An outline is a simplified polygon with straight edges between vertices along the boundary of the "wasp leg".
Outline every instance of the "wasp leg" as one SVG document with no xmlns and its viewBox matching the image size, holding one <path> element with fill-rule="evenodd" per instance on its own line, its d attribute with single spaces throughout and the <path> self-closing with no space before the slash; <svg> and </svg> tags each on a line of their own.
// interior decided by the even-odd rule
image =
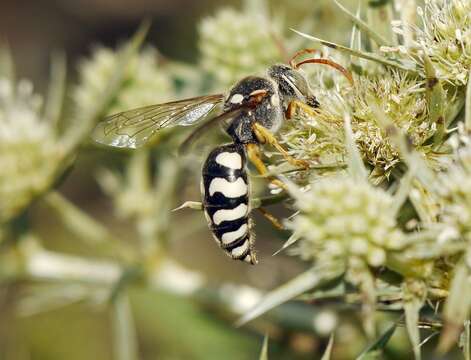
<svg viewBox="0 0 471 360">
<path fill-rule="evenodd" d="M 277 149 L 288 162 L 294 166 L 308 169 L 310 166 L 307 161 L 293 158 L 283 147 L 276 139 L 270 131 L 259 124 L 256 121 L 253 125 L 253 129 L 255 134 L 257 138 L 262 144 L 266 143 L 271 145 Z"/>
<path fill-rule="evenodd" d="M 298 100 L 292 100 L 289 104 L 287 109 L 286 112 L 286 118 L 289 119 L 293 118 L 297 110 L 300 109 L 304 112 L 308 114 L 309 116 L 314 117 L 316 116 L 316 113 L 314 109 L 308 105 Z"/>
<path fill-rule="evenodd" d="M 265 165 L 261 159 L 261 156 L 259 146 L 256 144 L 249 143 L 246 147 L 247 151 L 247 155 L 250 161 L 261 175 L 267 177 L 271 183 L 285 190 L 287 189 L 285 184 L 281 181 L 270 176 L 267 176 L 268 170 Z"/>
<path fill-rule="evenodd" d="M 266 210 L 263 208 L 260 207 L 256 209 L 273 225 L 273 226 L 279 230 L 285 230 L 284 226 L 281 223 L 278 219 Z"/>
</svg>

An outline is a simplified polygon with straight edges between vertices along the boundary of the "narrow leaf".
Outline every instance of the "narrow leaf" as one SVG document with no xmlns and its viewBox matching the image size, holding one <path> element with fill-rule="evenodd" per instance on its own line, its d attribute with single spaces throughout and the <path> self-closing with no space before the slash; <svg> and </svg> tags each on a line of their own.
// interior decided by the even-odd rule
<svg viewBox="0 0 471 360">
<path fill-rule="evenodd" d="M 469 134 L 470 132 L 471 134 L 471 71 L 470 69 L 468 76 L 468 80 L 466 93 L 465 114 L 465 128 Z"/>
<path fill-rule="evenodd" d="M 383 38 L 387 39 L 387 43 L 388 42 L 394 46 L 398 45 L 398 41 L 397 36 L 393 31 L 390 23 L 394 20 L 393 15 L 393 10 L 392 5 L 393 1 L 385 1 L 379 1 L 377 2 L 369 1 L 367 11 L 366 10 L 368 24 L 377 34 L 381 34 Z"/>
<path fill-rule="evenodd" d="M 287 283 L 268 293 L 250 310 L 245 314 L 236 322 L 236 326 L 241 326 L 265 313 L 279 305 L 300 295 L 307 291 L 323 285 L 327 282 L 334 279 L 342 274 L 344 269 L 339 266 L 325 267 L 316 267 L 305 272 L 299 275 Z"/>
<path fill-rule="evenodd" d="M 447 102 L 445 113 L 446 126 L 447 128 L 451 125 L 450 124 L 454 123 L 457 118 L 465 107 L 466 100 L 466 96 L 459 96 L 455 98 L 453 102 Z"/>
<path fill-rule="evenodd" d="M 463 350 L 464 354 L 465 360 L 471 360 L 470 347 L 471 337 L 470 324 L 470 320 L 467 320 L 465 323 L 464 342 Z"/>
<path fill-rule="evenodd" d="M 446 133 L 444 111 L 445 94 L 441 83 L 437 76 L 435 69 L 429 57 L 425 53 L 424 58 L 424 63 L 425 73 L 427 81 L 426 92 L 427 107 L 431 124 L 436 124 L 437 128 L 433 138 L 435 149 L 442 145 L 443 139 Z"/>
<path fill-rule="evenodd" d="M 364 350 L 357 358 L 357 360 L 365 359 L 366 357 L 382 352 L 391 338 L 395 331 L 398 325 L 398 321 L 397 321 L 391 325 L 379 338 Z"/>
<path fill-rule="evenodd" d="M 279 253 L 287 248 L 299 240 L 299 236 L 295 233 L 293 233 L 283 245 L 282 247 L 273 254 L 273 256 L 278 255 Z"/>
<path fill-rule="evenodd" d="M 391 214 L 395 219 L 398 215 L 400 210 L 408 198 L 411 191 L 413 187 L 413 181 L 415 177 L 415 169 L 409 169 L 405 175 L 401 179 L 399 183 L 399 187 L 394 195 L 393 203 L 391 209 Z"/>
<path fill-rule="evenodd" d="M 121 294 L 114 303 L 113 310 L 113 340 L 115 355 L 116 360 L 138 360 L 139 358 L 134 324 L 129 301 L 127 295 Z"/>
<path fill-rule="evenodd" d="M 456 342 L 461 332 L 464 322 L 468 319 L 471 306 L 471 272 L 465 261 L 463 261 L 456 266 L 451 284 L 448 298 L 444 306 L 443 315 L 445 322 L 445 327 L 441 334 L 438 346 L 438 351 L 445 354 Z"/>
<path fill-rule="evenodd" d="M 398 9 L 400 9 L 399 14 L 402 24 L 406 24 L 409 26 L 404 26 L 401 28 L 401 32 L 403 40 L 403 44 L 407 47 L 412 47 L 415 43 L 416 34 L 415 27 L 417 23 L 417 5 L 416 0 L 396 0 L 393 5 Z"/>
<path fill-rule="evenodd" d="M 404 309 L 406 324 L 407 331 L 413 348 L 414 356 L 416 360 L 421 360 L 420 343 L 420 336 L 418 324 L 419 322 L 419 312 L 422 307 L 424 302 L 424 298 L 418 297 L 417 294 L 417 290 L 418 286 L 422 286 L 422 291 L 425 291 L 425 285 L 418 281 L 408 280 L 403 285 Z"/>
<path fill-rule="evenodd" d="M 354 23 L 352 27 L 350 41 L 350 48 L 354 50 L 362 50 L 362 35 L 361 31 L 358 26 Z M 365 61 L 364 59 L 358 59 L 354 56 L 350 55 L 350 59 L 351 65 L 352 70 L 361 75 L 362 74 Z M 355 17 L 359 18 L 361 13 L 361 3 L 359 1 Z"/>
<path fill-rule="evenodd" d="M 416 74 L 418 73 L 417 69 L 413 65 L 409 65 L 404 63 L 388 59 L 382 56 L 369 52 L 359 50 L 355 50 L 351 48 L 331 42 L 324 40 L 318 38 L 296 30 L 294 29 L 290 29 L 294 32 L 303 37 L 318 43 L 325 46 L 338 50 L 346 54 L 373 61 L 381 64 L 385 66 L 390 66 L 406 71 Z"/>
<path fill-rule="evenodd" d="M 332 333 L 329 339 L 329 341 L 326 349 L 321 359 L 322 360 L 330 360 L 333 347 L 334 337 L 334 333 Z"/>
<path fill-rule="evenodd" d="M 404 305 L 404 312 L 406 315 L 406 322 L 407 332 L 409 335 L 410 342 L 412 343 L 412 347 L 414 354 L 415 359 L 418 360 L 422 359 L 420 352 L 420 338 L 419 325 L 418 327 L 419 321 L 419 311 L 422 306 L 423 305 L 413 301 L 411 302 L 406 302 Z"/>
<path fill-rule="evenodd" d="M 387 46 L 389 45 L 388 41 L 379 34 L 365 22 L 358 16 L 352 13 L 346 8 L 338 1 L 334 0 L 334 2 L 350 19 L 357 27 L 363 31 L 373 40 L 380 46 Z"/>
<path fill-rule="evenodd" d="M 368 176 L 367 171 L 355 142 L 353 132 L 351 126 L 351 121 L 349 113 L 345 113 L 344 118 L 345 139 L 348 156 L 348 170 L 351 176 L 355 179 L 359 181 L 367 181 Z"/>
<path fill-rule="evenodd" d="M 268 335 L 265 335 L 263 343 L 262 348 L 260 355 L 259 360 L 268 360 Z"/>
<path fill-rule="evenodd" d="M 355 50 L 361 50 L 361 32 L 357 24 L 355 23 L 354 23 L 352 28 L 350 40 L 350 45 L 349 47 Z M 359 2 L 358 5 L 355 17 L 359 18 L 361 13 L 361 2 Z"/>
<path fill-rule="evenodd" d="M 49 85 L 49 89 L 45 109 L 45 117 L 56 129 L 60 118 L 64 100 L 66 81 L 66 65 L 65 56 L 62 54 L 57 54 L 52 56 L 51 77 Z"/>
</svg>

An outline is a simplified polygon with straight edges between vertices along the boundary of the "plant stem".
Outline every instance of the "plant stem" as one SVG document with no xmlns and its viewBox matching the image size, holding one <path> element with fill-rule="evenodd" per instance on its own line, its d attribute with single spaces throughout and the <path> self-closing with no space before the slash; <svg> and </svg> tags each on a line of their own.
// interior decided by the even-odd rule
<svg viewBox="0 0 471 360">
<path fill-rule="evenodd" d="M 211 305 L 227 312 L 233 317 L 242 316 L 262 298 L 263 293 L 259 290 L 249 286 L 226 283 L 220 286 L 210 286 L 207 279 L 200 273 L 184 268 L 172 259 L 166 258 L 161 261 L 159 265 L 148 271 L 146 281 L 138 281 L 134 286 L 147 286 L 149 289 L 159 291 L 163 290 L 176 295 L 190 298 L 206 306 Z M 110 261 L 92 260 L 86 259 L 76 256 L 62 254 L 42 249 L 36 244 L 30 244 L 23 248 L 23 272 L 16 277 L 42 282 L 75 283 L 93 286 L 112 288 L 120 279 L 124 270 L 118 263 Z M 268 315 L 273 322 L 281 326 L 306 331 L 314 331 L 313 320 L 317 312 L 313 307 L 303 303 L 289 303 L 280 306 Z"/>
</svg>

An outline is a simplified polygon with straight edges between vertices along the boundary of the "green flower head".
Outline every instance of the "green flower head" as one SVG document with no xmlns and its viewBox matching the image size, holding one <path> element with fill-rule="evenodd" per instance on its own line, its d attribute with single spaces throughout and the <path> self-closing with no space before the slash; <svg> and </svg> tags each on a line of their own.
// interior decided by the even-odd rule
<svg viewBox="0 0 471 360">
<path fill-rule="evenodd" d="M 276 23 L 271 23 L 267 17 L 263 14 L 246 11 L 239 11 L 229 8 L 221 10 L 213 16 L 203 20 L 199 27 L 200 39 L 199 41 L 203 68 L 216 78 L 220 86 L 227 86 L 247 75 L 262 72 L 270 65 L 280 60 L 281 55 L 276 43 L 278 37 L 281 32 L 281 26 Z"/>
<path fill-rule="evenodd" d="M 23 80 L 16 84 L 3 77 L 0 81 L 0 206 L 0 223 L 8 220 L 23 210 L 35 196 L 42 192 L 52 181 L 58 163 L 62 159 L 57 146 L 55 127 L 47 119 L 43 118 L 42 109 L 42 98 L 33 92 L 33 86 L 29 81 Z"/>
<path fill-rule="evenodd" d="M 375 188 L 365 182 L 359 182 L 347 177 L 338 176 L 330 178 L 324 178 L 312 184 L 311 189 L 304 193 L 295 194 L 296 206 L 300 212 L 288 225 L 299 238 L 297 252 L 304 260 L 314 260 L 318 262 L 348 261 L 351 256 L 362 259 L 371 266 L 379 266 L 385 263 L 388 249 L 398 249 L 401 244 L 402 233 L 396 226 L 396 222 L 390 211 L 393 200 L 392 196 L 380 189 Z"/>
</svg>

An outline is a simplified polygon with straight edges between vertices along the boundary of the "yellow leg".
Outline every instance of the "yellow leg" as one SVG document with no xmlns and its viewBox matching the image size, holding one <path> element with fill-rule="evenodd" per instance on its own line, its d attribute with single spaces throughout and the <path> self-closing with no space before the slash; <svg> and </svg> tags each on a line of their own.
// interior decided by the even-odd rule
<svg viewBox="0 0 471 360">
<path fill-rule="evenodd" d="M 286 113 L 286 118 L 290 120 L 299 109 L 306 113 L 307 114 L 312 117 L 316 116 L 316 113 L 314 109 L 308 105 L 298 100 L 292 100 L 289 104 Z"/>
<path fill-rule="evenodd" d="M 257 209 L 267 220 L 271 222 L 273 226 L 279 230 L 283 230 L 285 229 L 284 227 L 278 219 L 266 210 L 265 209 L 260 207 L 261 208 L 257 208 Z"/>
<path fill-rule="evenodd" d="M 290 164 L 297 167 L 306 168 L 306 170 L 310 166 L 308 162 L 304 160 L 295 159 L 290 155 L 287 152 L 283 147 L 270 132 L 270 131 L 265 128 L 261 125 L 255 122 L 253 125 L 253 129 L 255 134 L 257 138 L 262 144 L 266 143 L 271 145 L 277 149 Z"/>
<path fill-rule="evenodd" d="M 247 150 L 247 155 L 250 161 L 255 167 L 259 173 L 263 176 L 265 176 L 269 179 L 271 183 L 285 190 L 287 189 L 285 184 L 281 181 L 272 177 L 267 176 L 268 170 L 265 165 L 261 159 L 261 156 L 259 146 L 256 144 L 247 144 L 246 148 Z"/>
</svg>

